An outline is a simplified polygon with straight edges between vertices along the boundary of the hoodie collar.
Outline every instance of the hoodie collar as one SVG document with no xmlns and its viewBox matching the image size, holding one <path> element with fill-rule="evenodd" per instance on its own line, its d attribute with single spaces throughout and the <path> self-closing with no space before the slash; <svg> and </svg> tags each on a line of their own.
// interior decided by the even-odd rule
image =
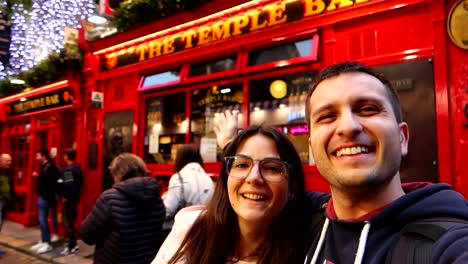
<svg viewBox="0 0 468 264">
<path fill-rule="evenodd" d="M 333 196 L 328 203 L 327 206 L 326 211 L 326 215 L 332 220 L 340 220 L 346 222 L 356 222 L 367 221 L 384 210 L 386 208 L 393 203 L 390 203 L 374 210 L 358 218 L 352 219 L 338 219 L 333 204 Z M 406 194 L 419 189 L 432 185 L 432 183 L 428 182 L 413 182 L 411 183 L 403 183 L 402 186 L 403 189 Z"/>
</svg>

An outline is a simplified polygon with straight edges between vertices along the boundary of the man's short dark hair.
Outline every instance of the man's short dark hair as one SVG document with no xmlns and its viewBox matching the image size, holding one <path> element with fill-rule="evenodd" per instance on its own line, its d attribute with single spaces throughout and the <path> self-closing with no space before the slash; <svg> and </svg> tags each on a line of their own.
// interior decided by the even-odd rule
<svg viewBox="0 0 468 264">
<path fill-rule="evenodd" d="M 72 148 L 67 148 L 69 149 L 66 149 L 64 153 L 69 160 L 71 161 L 75 161 L 76 159 L 76 154 L 77 156 L 76 150 Z"/>
<path fill-rule="evenodd" d="M 396 119 L 398 123 L 403 122 L 403 116 L 400 103 L 398 96 L 391 83 L 388 79 L 381 74 L 376 72 L 369 67 L 360 63 L 351 61 L 352 62 L 345 62 L 332 65 L 323 69 L 319 74 L 316 80 L 312 83 L 311 87 L 308 92 L 306 103 L 306 121 L 310 128 L 310 99 L 317 86 L 323 81 L 331 78 L 336 77 L 344 73 L 363 73 L 368 74 L 376 78 L 383 84 L 385 88 Z M 347 89 L 344 86 L 343 89 Z"/>
<path fill-rule="evenodd" d="M 39 154 L 43 157 L 50 161 L 50 156 L 49 151 L 48 151 L 44 149 L 43 149 L 39 151 Z"/>
</svg>

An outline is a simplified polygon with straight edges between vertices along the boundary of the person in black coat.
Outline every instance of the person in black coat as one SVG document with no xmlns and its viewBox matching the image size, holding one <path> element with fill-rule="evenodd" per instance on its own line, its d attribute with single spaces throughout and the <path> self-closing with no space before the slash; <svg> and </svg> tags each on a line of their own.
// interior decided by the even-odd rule
<svg viewBox="0 0 468 264">
<path fill-rule="evenodd" d="M 160 194 L 159 187 L 156 180 L 147 176 L 148 172 L 144 162 L 138 156 L 128 153 L 122 153 L 112 160 L 109 168 L 115 183 L 112 188 L 102 193 L 95 203 L 93 209 L 80 226 L 80 234 L 84 242 L 91 245 L 95 244 L 94 263 L 129 263 L 134 264 L 151 262 L 155 256 L 162 242 L 162 227 L 165 217 L 165 209 Z"/>
<path fill-rule="evenodd" d="M 46 150 L 42 150 L 36 154 L 36 160 L 40 162 L 41 166 L 40 174 L 33 172 L 33 176 L 38 178 L 37 179 L 36 191 L 38 196 L 37 207 L 38 205 L 38 220 L 41 232 L 41 240 L 30 248 L 34 251 L 38 254 L 42 254 L 53 250 L 51 242 L 55 242 L 58 238 L 57 236 L 58 230 L 57 211 L 56 213 L 58 199 L 59 185 L 58 181 L 61 177 L 61 172 L 50 156 L 50 153 Z M 52 218 L 53 228 L 55 233 L 52 237 L 51 235 L 48 222 L 48 218 L 49 212 Z"/>
</svg>

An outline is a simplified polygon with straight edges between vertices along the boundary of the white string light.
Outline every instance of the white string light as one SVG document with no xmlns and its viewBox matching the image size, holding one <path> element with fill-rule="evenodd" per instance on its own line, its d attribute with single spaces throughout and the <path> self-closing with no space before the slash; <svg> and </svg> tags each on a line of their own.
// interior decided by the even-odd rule
<svg viewBox="0 0 468 264">
<path fill-rule="evenodd" d="M 13 7 L 14 13 L 12 18 L 9 68 L 0 64 L 0 79 L 4 79 L 8 75 L 14 75 L 31 68 L 38 64 L 42 60 L 48 57 L 51 53 L 60 51 L 64 44 L 64 27 L 81 28 L 80 21 L 85 19 L 96 10 L 94 0 L 33 0 L 32 10 L 27 11 L 21 6 L 16 5 Z M 5 6 L 6 1 L 0 1 L 0 5 Z"/>
</svg>

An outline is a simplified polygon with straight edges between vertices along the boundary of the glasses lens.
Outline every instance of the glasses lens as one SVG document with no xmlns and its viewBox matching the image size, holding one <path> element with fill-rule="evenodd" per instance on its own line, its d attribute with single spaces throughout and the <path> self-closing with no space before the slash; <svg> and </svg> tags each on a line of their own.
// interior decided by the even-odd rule
<svg viewBox="0 0 468 264">
<path fill-rule="evenodd" d="M 286 164 L 279 160 L 262 160 L 260 165 L 261 173 L 265 180 L 272 182 L 279 182 L 285 179 L 285 176 L 287 176 L 287 168 Z"/>
<path fill-rule="evenodd" d="M 247 176 L 251 169 L 253 165 L 253 160 L 250 159 L 245 157 L 239 156 L 235 157 L 229 157 L 227 160 L 227 167 L 229 175 L 233 177 L 243 178 Z"/>
</svg>

